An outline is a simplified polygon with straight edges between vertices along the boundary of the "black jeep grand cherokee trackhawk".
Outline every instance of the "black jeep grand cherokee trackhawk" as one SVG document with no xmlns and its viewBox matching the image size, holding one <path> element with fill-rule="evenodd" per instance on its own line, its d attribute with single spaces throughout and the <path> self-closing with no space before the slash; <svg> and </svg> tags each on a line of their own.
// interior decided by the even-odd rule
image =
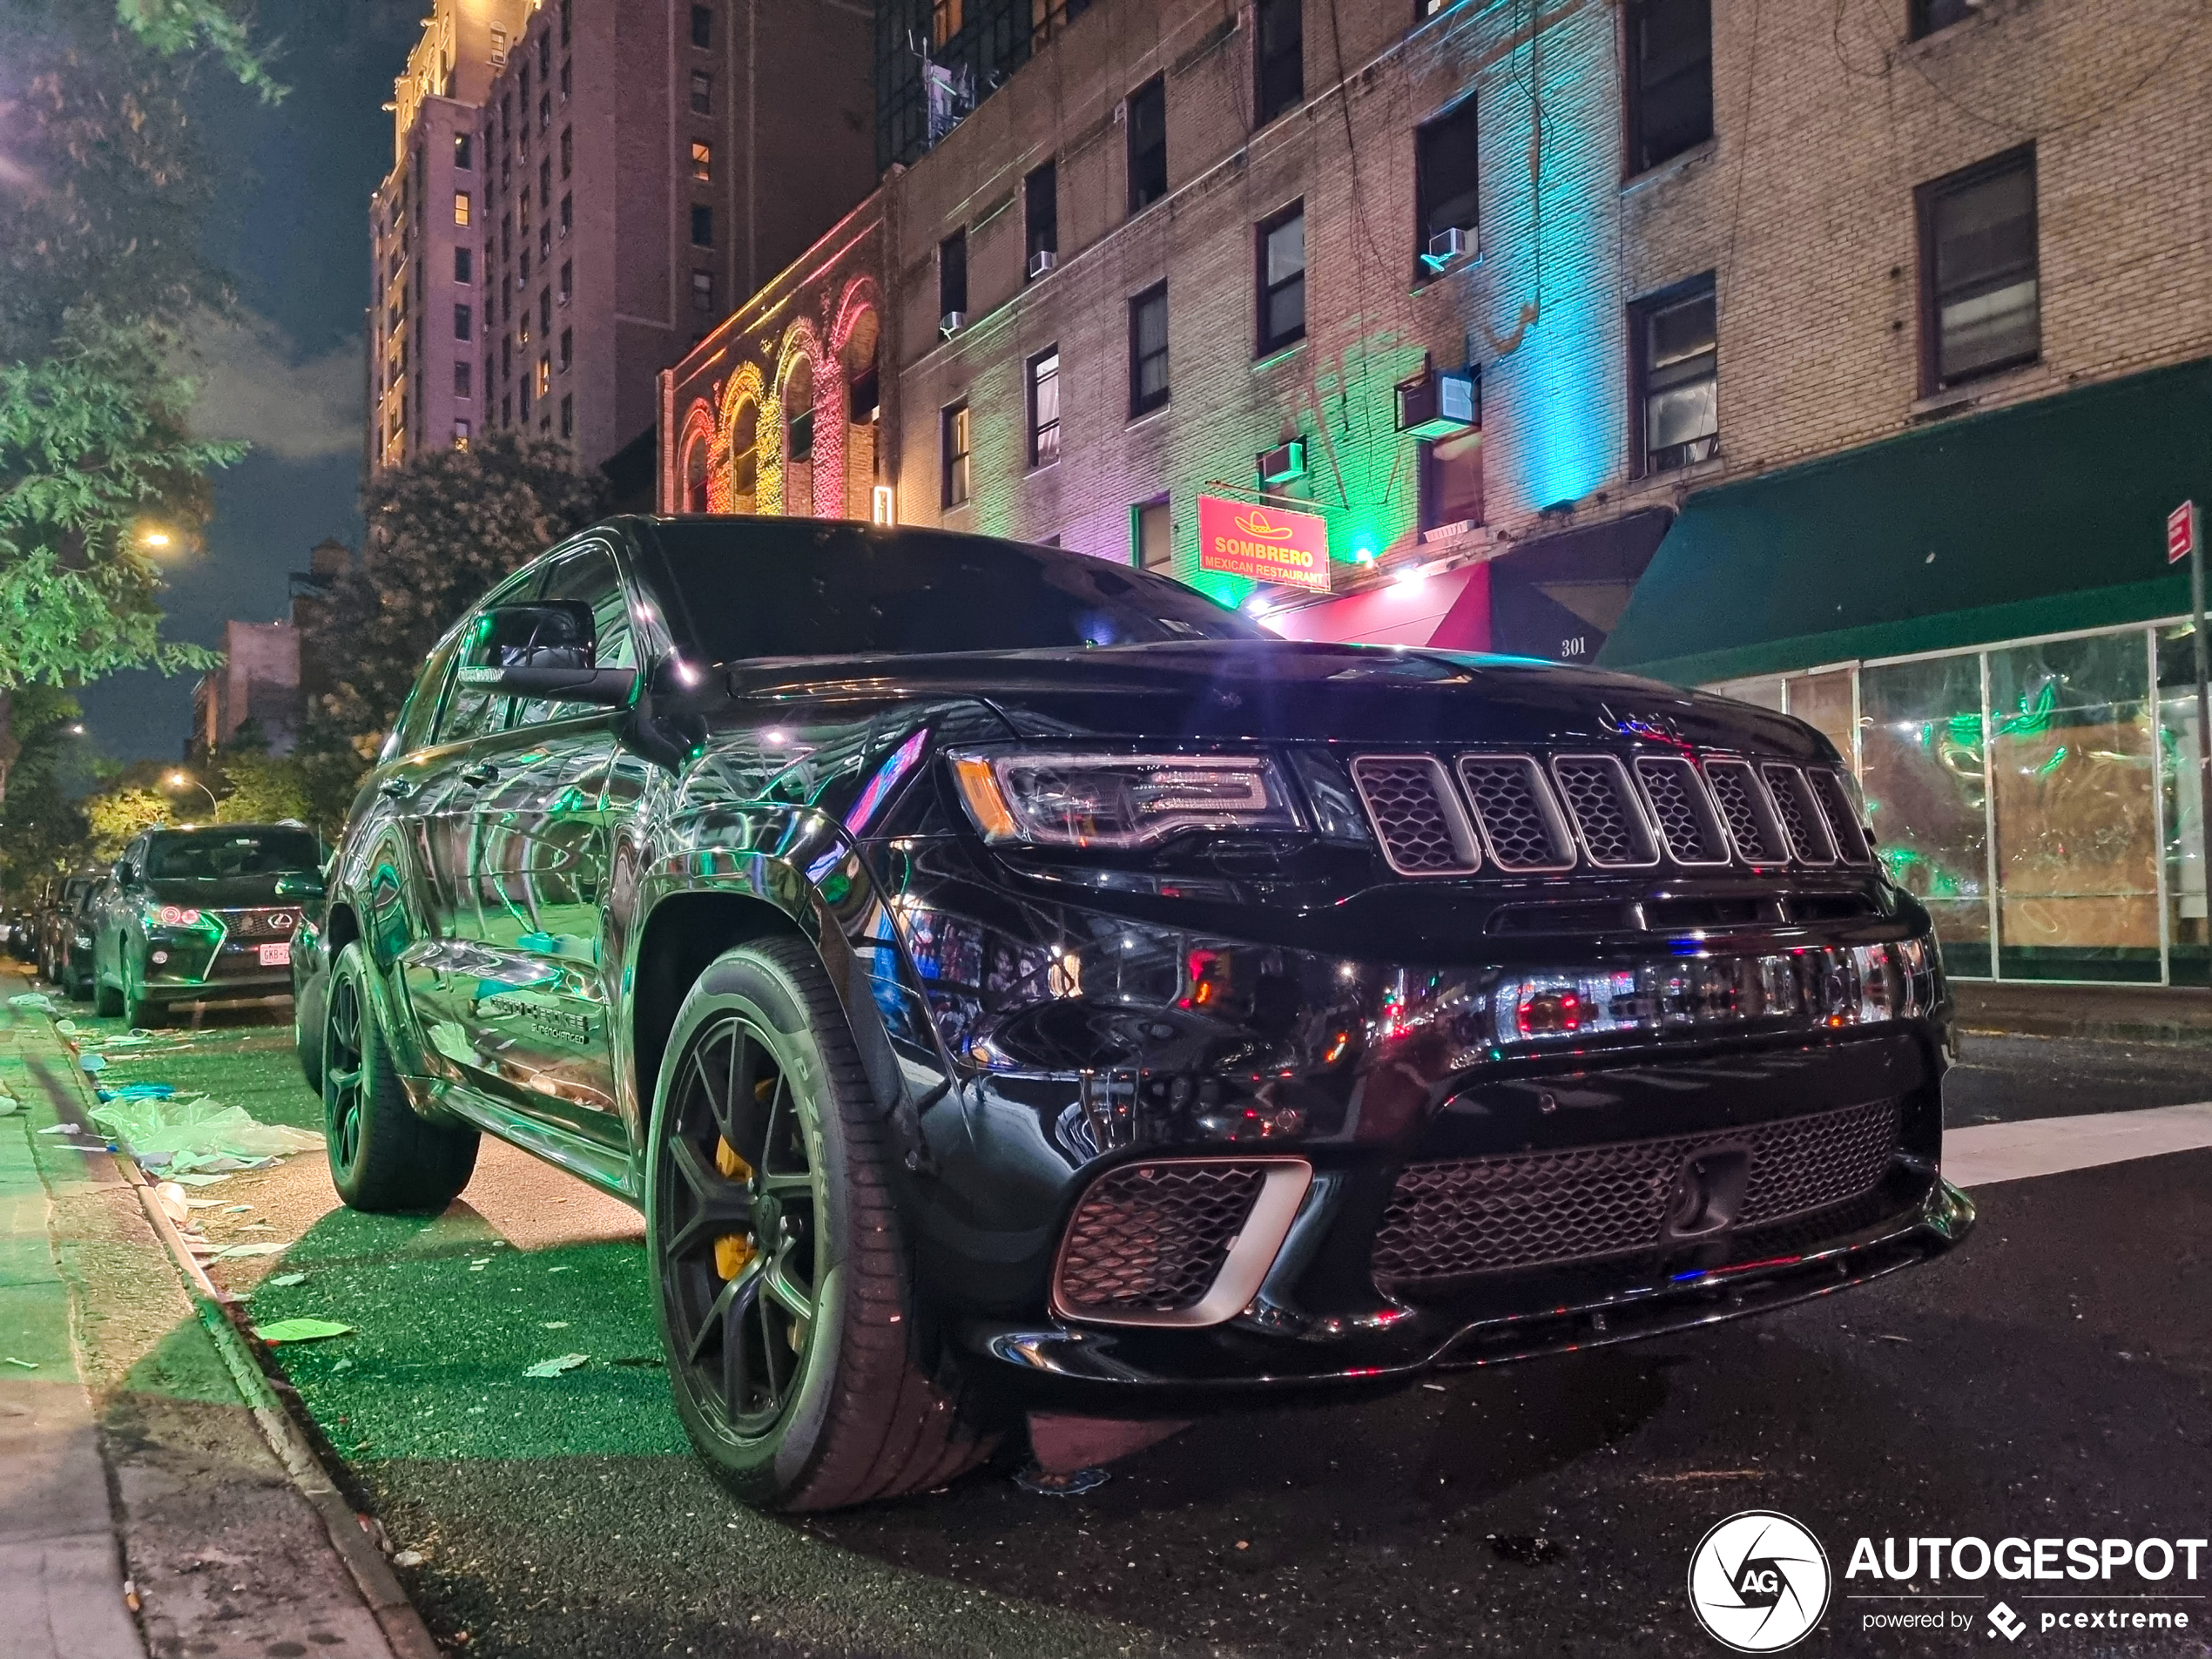
<svg viewBox="0 0 2212 1659">
<path fill-rule="evenodd" d="M 480 1131 L 503 1137 L 641 1206 L 677 1404 L 700 1449 L 742 1497 L 787 1507 L 829 1507 L 942 1484 L 1028 1407 L 1123 1419 L 1190 1413 L 1195 1400 L 1419 1374 L 1678 1330 L 1835 1290 L 1939 1255 L 1971 1225 L 1972 1208 L 1938 1176 L 1948 1000 L 1925 913 L 1884 878 L 1836 753 L 1803 723 L 1696 693 L 1526 661 L 1282 641 L 1172 582 L 1056 550 L 962 536 L 806 521 L 637 518 L 580 534 L 508 579 L 436 646 L 354 813 L 296 970 L 303 1062 L 325 1097 L 336 1186 L 357 1208 L 436 1210 L 469 1179 Z"/>
</svg>

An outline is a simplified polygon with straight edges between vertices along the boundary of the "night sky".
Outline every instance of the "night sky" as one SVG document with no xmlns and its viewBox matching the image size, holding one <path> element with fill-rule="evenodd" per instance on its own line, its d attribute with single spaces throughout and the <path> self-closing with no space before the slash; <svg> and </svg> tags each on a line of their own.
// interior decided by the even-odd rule
<svg viewBox="0 0 2212 1659">
<path fill-rule="evenodd" d="M 254 449 L 240 465 L 217 475 L 206 549 L 176 563 L 165 597 L 169 637 L 219 645 L 225 619 L 266 621 L 287 614 L 286 573 L 307 568 L 308 549 L 331 535 L 358 547 L 362 405 L 361 315 L 369 298 L 367 237 L 368 197 L 390 165 L 391 117 L 382 110 L 421 24 L 421 0 L 290 0 L 261 9 L 264 40 L 279 50 L 273 72 L 291 91 L 269 109 L 207 65 L 196 109 L 219 180 L 222 202 L 204 240 L 208 255 L 233 276 L 246 314 L 240 327 L 210 327 L 199 342 L 202 389 L 194 424 L 206 435 L 249 439 Z M 178 757 L 190 731 L 192 678 L 141 671 L 115 675 L 81 691 L 92 738 L 103 752 L 123 758 Z"/>
</svg>

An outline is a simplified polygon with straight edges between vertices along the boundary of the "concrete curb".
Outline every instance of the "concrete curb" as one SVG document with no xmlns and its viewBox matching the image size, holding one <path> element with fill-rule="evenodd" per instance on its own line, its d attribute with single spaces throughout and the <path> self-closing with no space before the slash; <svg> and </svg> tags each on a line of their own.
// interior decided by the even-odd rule
<svg viewBox="0 0 2212 1659">
<path fill-rule="evenodd" d="M 298 1490 L 321 1519 L 332 1544 L 384 1635 L 394 1659 L 442 1659 L 442 1649 L 368 1532 L 368 1520 L 353 1510 L 280 1399 L 228 1312 L 238 1302 L 213 1284 L 158 1201 L 145 1173 L 125 1152 L 106 1152 L 122 1179 L 134 1187 L 142 1210 L 178 1271 L 197 1312 L 271 1450 Z M 84 1128 L 90 1128 L 89 1109 L 97 1103 L 83 1071 L 67 1066 Z M 56 1082 L 44 1060 L 25 1056 L 26 1062 L 52 1093 Z M 66 1039 L 53 1033 L 68 1052 Z"/>
</svg>

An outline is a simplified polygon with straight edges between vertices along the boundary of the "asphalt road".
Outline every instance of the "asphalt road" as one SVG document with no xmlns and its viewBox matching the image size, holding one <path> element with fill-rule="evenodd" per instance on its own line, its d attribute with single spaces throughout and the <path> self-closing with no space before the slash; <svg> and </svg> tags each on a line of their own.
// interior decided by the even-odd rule
<svg viewBox="0 0 2212 1659">
<path fill-rule="evenodd" d="M 1721 1651 L 1694 1627 L 1683 1588 L 1691 1548 L 1714 1521 L 1748 1507 L 1782 1510 L 1822 1537 L 1838 1575 L 1836 1600 L 1801 1652 L 2010 1651 L 1978 1623 L 2000 1586 L 1879 1585 L 1884 1592 L 1963 1592 L 1976 1628 L 1956 1636 L 1868 1633 L 1865 1583 L 1841 1576 L 1857 1536 L 2205 1535 L 2212 1513 L 2212 1150 L 2000 1184 L 1978 1194 L 1981 1227 L 1939 1265 L 1769 1318 L 1683 1337 L 1447 1379 L 1379 1400 L 1224 1415 L 1120 1465 L 1104 1488 L 1075 1501 L 1030 1496 L 992 1468 L 922 1499 L 791 1523 L 734 1508 L 687 1454 L 655 1347 L 634 1218 L 517 1155 L 489 1156 L 462 1204 L 432 1223 L 337 1211 L 313 1156 L 207 1189 L 202 1224 L 216 1242 L 280 1241 L 282 1252 L 219 1263 L 261 1320 L 308 1314 L 352 1324 L 352 1335 L 280 1351 L 307 1411 L 398 1546 L 421 1556 L 401 1571 L 433 1628 L 459 1652 L 500 1655 L 1707 1654 Z M 1971 1037 L 1949 1103 L 1955 1124 L 2212 1100 L 2212 1049 Z M 231 1028 L 127 1072 L 149 1080 L 192 1066 L 265 1116 L 314 1121 L 280 1034 Z M 2079 1590 L 2063 1583 L 2000 1587 L 2031 1623 L 2020 1651 L 2169 1654 L 2212 1652 L 2198 1636 L 2069 1636 L 2033 1628 L 2040 1604 L 2015 1593 Z M 588 1359 L 556 1378 L 525 1378 L 529 1366 L 568 1352 Z M 2212 1629 L 2212 1602 L 2170 1605 Z"/>
</svg>

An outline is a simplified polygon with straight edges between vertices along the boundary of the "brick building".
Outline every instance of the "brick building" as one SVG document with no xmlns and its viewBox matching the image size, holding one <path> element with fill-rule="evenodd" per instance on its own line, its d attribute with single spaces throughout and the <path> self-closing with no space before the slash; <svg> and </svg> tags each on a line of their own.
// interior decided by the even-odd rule
<svg viewBox="0 0 2212 1659">
<path fill-rule="evenodd" d="M 264 624 L 232 620 L 225 623 L 220 665 L 203 675 L 194 688 L 193 731 L 185 750 L 187 759 L 206 755 L 236 741 L 241 728 L 252 722 L 272 754 L 289 754 L 296 740 L 302 711 L 300 633 L 291 621 L 280 619 Z"/>
<path fill-rule="evenodd" d="M 658 374 L 867 192 L 873 181 L 867 15 L 840 0 L 436 0 L 395 91 L 394 168 L 371 200 L 374 304 L 368 316 L 369 469 L 493 429 L 560 438 L 587 464 L 603 465 L 639 443 L 650 475 Z"/>
</svg>

